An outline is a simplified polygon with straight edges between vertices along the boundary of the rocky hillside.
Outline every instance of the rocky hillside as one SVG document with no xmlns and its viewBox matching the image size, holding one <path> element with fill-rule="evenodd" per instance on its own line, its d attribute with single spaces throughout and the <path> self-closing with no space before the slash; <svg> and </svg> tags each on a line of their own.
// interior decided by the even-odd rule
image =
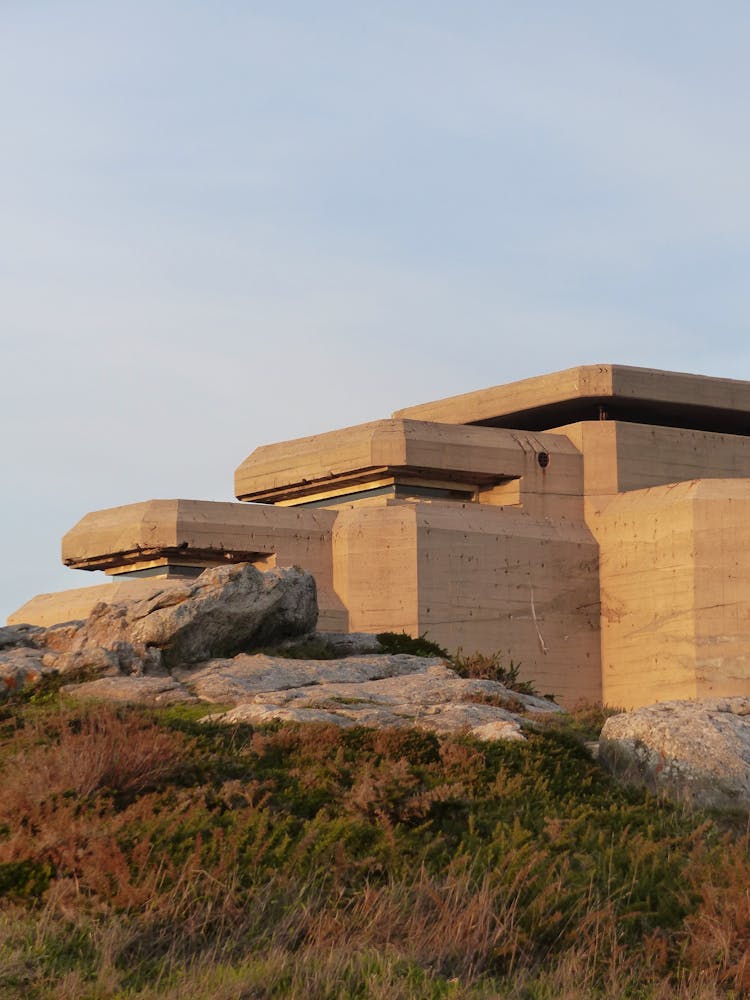
<svg viewBox="0 0 750 1000">
<path fill-rule="evenodd" d="M 317 607 L 314 578 L 300 569 L 276 569 L 262 573 L 249 564 L 213 568 L 181 587 L 172 586 L 146 599 L 97 605 L 87 620 L 45 628 L 22 626 L 0 628 L 0 697 L 51 678 L 63 681 L 62 690 L 71 699 L 152 705 L 209 703 L 215 709 L 210 718 L 228 724 L 284 721 L 328 723 L 343 727 L 414 727 L 439 733 L 466 732 L 484 740 L 522 740 L 551 713 L 561 712 L 555 703 L 487 676 L 462 677 L 446 654 L 424 642 L 421 656 L 387 651 L 373 635 L 316 634 Z M 619 779 L 692 806 L 750 809 L 750 699 L 725 698 L 697 703 L 672 701 L 608 719 L 599 743 L 600 759 Z"/>
<path fill-rule="evenodd" d="M 441 732 L 465 730 L 484 739 L 522 739 L 530 714 L 561 711 L 553 702 L 513 690 L 491 679 L 461 678 L 444 656 L 423 657 L 406 654 L 388 654 L 374 636 L 314 634 L 317 615 L 314 579 L 297 569 L 278 569 L 262 573 L 249 564 L 208 570 L 195 581 L 142 600 L 97 606 L 87 620 L 44 629 L 21 626 L 0 629 L 0 677 L 6 690 L 17 690 L 55 674 L 68 679 L 63 689 L 69 697 L 143 704 L 206 703 L 223 708 L 218 717 L 228 723 L 278 720 L 329 722 L 340 726 L 415 727 Z M 275 656 L 257 650 L 274 642 L 279 647 Z"/>
<path fill-rule="evenodd" d="M 48 628 L 0 628 L 0 997 L 40 1000 L 292 999 L 491 1000 L 718 1000 L 750 996 L 750 854 L 747 831 L 747 699 L 668 704 L 619 715 L 591 706 L 569 712 L 507 683 L 518 679 L 491 657 L 452 661 L 421 639 L 315 634 L 315 582 L 297 569 L 260 573 L 248 566 L 220 568 L 147 601 L 99 606 L 86 621 Z"/>
</svg>

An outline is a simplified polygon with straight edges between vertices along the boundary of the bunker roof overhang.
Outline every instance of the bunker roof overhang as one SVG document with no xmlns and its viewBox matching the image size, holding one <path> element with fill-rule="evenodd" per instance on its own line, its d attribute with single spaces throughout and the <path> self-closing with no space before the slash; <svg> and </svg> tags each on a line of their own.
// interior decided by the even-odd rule
<svg viewBox="0 0 750 1000">
<path fill-rule="evenodd" d="M 62 554 L 64 564 L 72 568 L 88 570 L 102 570 L 112 576 L 127 572 L 165 572 L 171 568 L 184 575 L 186 570 L 199 570 L 208 566 L 231 562 L 255 562 L 276 551 L 275 538 L 281 533 L 298 533 L 326 534 L 332 522 L 331 512 L 279 510 L 246 504 L 178 499 L 156 499 L 88 513 L 63 537 Z"/>
<path fill-rule="evenodd" d="M 524 475 L 537 461 L 540 453 L 577 454 L 571 444 L 559 435 L 519 435 L 508 431 L 406 419 L 386 419 L 326 433 L 257 448 L 237 469 L 235 475 L 235 494 L 239 500 L 275 504 L 299 505 L 327 497 L 332 500 L 386 481 L 398 482 L 467 490 L 483 488 Z"/>
<path fill-rule="evenodd" d="M 582 366 L 397 410 L 394 418 L 436 421 L 451 424 L 471 424 L 542 431 L 585 420 L 608 419 L 750 436 L 750 382 L 620 365 L 603 364 Z"/>
</svg>

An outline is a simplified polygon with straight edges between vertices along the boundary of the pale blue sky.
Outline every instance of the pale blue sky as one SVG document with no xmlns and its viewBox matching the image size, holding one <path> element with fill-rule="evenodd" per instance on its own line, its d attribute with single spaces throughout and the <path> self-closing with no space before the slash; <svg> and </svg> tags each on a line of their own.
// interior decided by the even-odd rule
<svg viewBox="0 0 750 1000">
<path fill-rule="evenodd" d="M 0 0 L 0 220 L 1 368 L 0 619 L 35 593 L 94 582 L 94 576 L 65 570 L 59 563 L 59 538 L 85 511 L 152 497 L 231 498 L 233 468 L 257 445 L 389 415 L 397 407 L 577 364 L 610 361 L 750 379 L 749 186 L 750 7 L 745 3 L 645 3 L 333 2 Z"/>
</svg>

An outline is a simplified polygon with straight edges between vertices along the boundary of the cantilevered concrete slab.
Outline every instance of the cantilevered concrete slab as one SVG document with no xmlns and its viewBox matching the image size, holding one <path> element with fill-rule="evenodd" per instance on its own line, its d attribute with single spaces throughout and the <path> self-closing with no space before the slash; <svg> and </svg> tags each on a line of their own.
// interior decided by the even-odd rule
<svg viewBox="0 0 750 1000">
<path fill-rule="evenodd" d="M 49 625 L 56 614 L 59 621 L 87 615 L 96 602 L 124 598 L 132 585 L 132 596 L 140 596 L 149 578 L 157 588 L 196 575 L 205 568 L 230 562 L 252 562 L 261 569 L 273 566 L 302 565 L 316 576 L 321 628 L 339 631 L 347 629 L 347 613 L 333 589 L 333 556 L 331 539 L 335 513 L 325 510 L 296 510 L 262 505 L 174 499 L 148 501 L 89 513 L 63 537 L 63 562 L 72 568 L 103 571 L 115 579 L 119 589 L 107 592 L 107 585 L 55 595 L 39 595 L 12 615 L 13 621 Z"/>
<path fill-rule="evenodd" d="M 320 564 L 317 552 L 328 543 L 333 517 L 325 511 L 270 511 L 263 506 L 179 499 L 147 501 L 94 512 L 86 515 L 63 537 L 62 556 L 64 564 L 73 568 L 103 571 L 111 575 L 130 573 L 167 575 L 167 569 L 181 570 L 200 569 L 227 562 L 258 562 L 287 547 L 290 539 L 297 545 L 301 543 L 307 557 Z"/>
<path fill-rule="evenodd" d="M 582 496 L 580 453 L 563 436 L 536 434 L 408 420 L 388 419 L 258 448 L 236 469 L 235 490 L 239 500 L 286 505 L 311 505 L 333 507 L 378 496 L 405 499 L 458 500 L 470 502 L 511 502 L 511 483 L 530 499 L 531 495 Z M 503 500 L 491 499 L 498 488 Z"/>
<path fill-rule="evenodd" d="M 566 424 L 589 420 L 608 419 L 736 434 L 750 434 L 750 382 L 618 365 L 587 365 L 397 410 L 395 418 L 507 427 L 530 430 L 547 430 Z"/>
</svg>

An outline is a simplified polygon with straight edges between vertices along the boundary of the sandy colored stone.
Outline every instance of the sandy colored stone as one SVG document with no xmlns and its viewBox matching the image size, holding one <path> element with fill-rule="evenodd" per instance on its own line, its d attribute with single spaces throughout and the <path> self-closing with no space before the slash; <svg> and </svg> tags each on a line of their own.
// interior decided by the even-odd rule
<svg viewBox="0 0 750 1000">
<path fill-rule="evenodd" d="M 361 667 L 356 661 L 299 661 L 303 666 L 299 672 L 285 672 L 282 660 L 276 666 L 286 683 L 260 690 L 254 696 L 254 701 L 304 704 L 326 700 L 343 702 L 353 698 L 376 705 L 387 706 L 409 714 L 451 702 L 461 702 L 477 695 L 519 704 L 527 711 L 560 711 L 552 702 L 514 692 L 491 680 L 461 678 L 444 661 L 401 655 L 394 656 L 362 657 L 367 663 Z M 512 710 L 502 706 L 496 710 L 505 713 L 504 718 L 514 717 Z"/>
<path fill-rule="evenodd" d="M 416 657 L 403 654 L 389 655 L 369 655 L 331 660 L 301 660 L 258 654 L 240 654 L 232 659 L 214 660 L 193 668 L 176 668 L 172 675 L 203 700 L 224 703 L 240 702 L 268 692 L 276 692 L 281 700 L 291 700 L 295 695 L 286 696 L 285 692 L 311 692 L 327 682 L 337 682 L 348 690 L 354 685 L 363 686 L 366 682 L 387 678 L 401 678 L 411 673 L 422 673 L 433 667 L 443 676 L 453 675 L 441 660 Z"/>
<path fill-rule="evenodd" d="M 522 731 L 529 721 L 509 706 L 520 704 L 531 711 L 560 712 L 558 706 L 540 699 L 518 694 L 493 681 L 461 678 L 442 660 L 399 655 L 380 655 L 329 661 L 288 661 L 265 656 L 237 657 L 233 661 L 209 664 L 192 675 L 181 673 L 185 686 L 205 700 L 238 703 L 234 709 L 213 718 L 226 723 L 249 722 L 258 723 L 271 720 L 331 722 L 343 726 L 360 725 L 372 727 L 415 727 L 441 733 L 466 731 L 485 739 L 524 739 Z M 496 704 L 476 703 L 476 696 L 496 700 Z"/>
<path fill-rule="evenodd" d="M 161 649 L 166 666 L 205 660 L 222 652 L 228 655 L 275 639 L 308 632 L 314 627 L 317 616 L 315 581 L 309 574 L 297 569 L 273 569 L 263 574 L 251 565 L 241 564 L 208 569 L 194 581 L 165 591 L 145 600 L 96 607 L 76 635 L 72 651 L 88 646 L 114 647 L 122 641 L 136 648 Z"/>
<path fill-rule="evenodd" d="M 467 731 L 483 739 L 523 739 L 523 730 L 529 723 L 522 710 L 558 712 L 559 707 L 542 699 L 515 693 L 494 681 L 461 678 L 441 659 L 404 655 L 370 654 L 333 660 L 296 660 L 262 654 L 239 656 L 175 670 L 173 676 L 109 676 L 63 688 L 72 697 L 152 704 L 193 701 L 236 706 L 210 719 L 228 724 L 243 722 L 261 724 L 272 720 L 333 723 L 340 726 L 415 727 L 439 733 Z"/>
<path fill-rule="evenodd" d="M 358 724 L 356 721 L 341 714 L 320 709 L 299 709 L 292 707 L 273 705 L 266 705 L 247 702 L 236 708 L 224 713 L 205 717 L 207 721 L 231 724 L 248 723 L 258 725 L 266 724 L 274 721 L 306 723 L 320 723 L 337 725 L 343 728 L 350 728 Z"/>
<path fill-rule="evenodd" d="M 520 726 L 516 723 L 504 721 L 491 721 L 486 723 L 473 725 L 471 731 L 473 736 L 482 740 L 488 741 L 495 740 L 505 740 L 518 741 L 524 739 Z"/>
<path fill-rule="evenodd" d="M 750 697 L 736 697 L 688 701 L 672 701 L 655 704 L 609 718 L 604 725 L 599 742 L 599 760 L 622 780 L 644 786 L 673 800 L 704 808 L 731 808 L 750 809 Z"/>
<path fill-rule="evenodd" d="M 268 700 L 245 702 L 227 712 L 217 716 L 211 716 L 212 720 L 232 724 L 246 722 L 258 724 L 272 720 L 304 722 L 325 722 L 335 724 L 345 728 L 358 725 L 374 728 L 417 728 L 438 733 L 467 732 L 482 739 L 523 740 L 523 719 L 490 706 L 461 703 L 432 704 L 427 708 L 419 704 L 395 704 L 387 707 L 382 704 L 356 702 L 356 694 L 352 691 L 350 704 L 324 700 L 317 704 L 313 698 L 307 706 L 296 703 L 274 703 Z"/>
<path fill-rule="evenodd" d="M 246 645 L 310 632 L 316 621 L 315 586 L 313 577 L 298 569 L 260 571 L 249 565 L 233 565 L 206 571 L 198 579 L 178 587 L 163 588 L 141 600 L 97 605 L 86 621 L 61 624 L 44 629 L 19 626 L 0 629 L 0 675 L 6 692 L 36 681 L 45 673 L 55 671 L 63 675 L 152 677 L 164 679 L 169 664 L 205 660 L 219 652 L 231 652 Z M 140 700 L 138 684 L 132 686 L 133 700 Z M 103 683 L 93 690 L 107 691 L 113 686 Z"/>
<path fill-rule="evenodd" d="M 47 673 L 54 669 L 52 665 L 44 663 L 45 651 L 26 646 L 11 647 L 0 651 L 0 700 L 9 694 L 15 693 L 28 685 L 36 683 Z"/>
<path fill-rule="evenodd" d="M 54 625 L 87 619 L 94 607 L 102 603 L 109 604 L 132 600 L 142 600 L 161 592 L 168 588 L 181 585 L 181 581 L 164 579 L 114 579 L 110 582 L 93 586 L 76 588 L 55 593 L 39 594 L 27 601 L 8 617 L 9 624 L 30 623 L 35 626 L 48 628 Z"/>
<path fill-rule="evenodd" d="M 144 650 L 142 654 L 126 644 L 121 644 L 115 649 L 108 649 L 94 646 L 88 647 L 72 652 L 63 652 L 56 654 L 51 664 L 61 675 L 72 675 L 79 674 L 89 676 L 96 675 L 100 676 L 121 674 L 142 674 L 150 667 L 154 669 L 154 657 L 147 655 Z"/>
<path fill-rule="evenodd" d="M 131 676 L 113 676 L 99 678 L 85 683 L 66 685 L 62 689 L 65 694 L 79 700 L 95 700 L 134 703 L 149 705 L 162 705 L 197 701 L 182 685 L 169 677 Z"/>
</svg>

